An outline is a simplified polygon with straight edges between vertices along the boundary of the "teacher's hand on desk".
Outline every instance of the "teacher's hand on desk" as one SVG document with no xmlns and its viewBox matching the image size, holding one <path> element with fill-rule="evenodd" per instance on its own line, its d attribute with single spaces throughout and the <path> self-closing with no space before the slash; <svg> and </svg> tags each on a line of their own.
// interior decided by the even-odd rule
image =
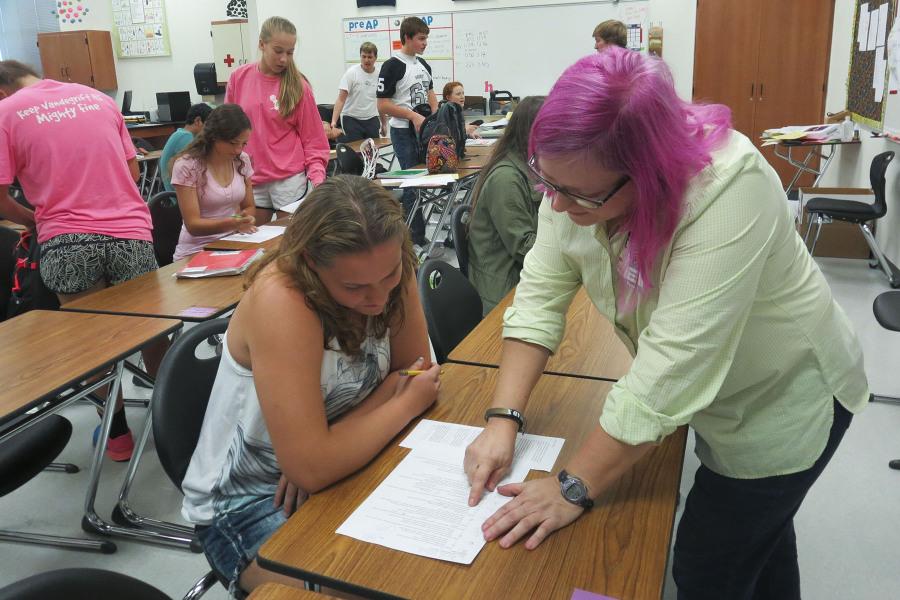
<svg viewBox="0 0 900 600">
<path fill-rule="evenodd" d="M 525 549 L 533 550 L 551 533 L 573 522 L 586 510 L 565 500 L 560 493 L 560 483 L 553 477 L 545 477 L 533 481 L 522 483 L 511 483 L 499 487 L 497 491 L 504 496 L 514 496 L 514 499 L 503 506 L 482 524 L 482 530 L 486 541 L 491 541 L 503 535 L 498 543 L 503 548 L 509 548 L 531 531 L 535 530 L 525 543 Z"/>
</svg>

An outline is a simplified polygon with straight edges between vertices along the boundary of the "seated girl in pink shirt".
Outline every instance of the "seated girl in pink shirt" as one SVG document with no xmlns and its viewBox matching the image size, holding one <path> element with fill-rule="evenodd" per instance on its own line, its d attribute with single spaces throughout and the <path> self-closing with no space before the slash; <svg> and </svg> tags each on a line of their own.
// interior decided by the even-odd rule
<svg viewBox="0 0 900 600">
<path fill-rule="evenodd" d="M 250 119 L 253 129 L 246 149 L 254 164 L 253 184 L 258 225 L 268 222 L 275 210 L 282 217 L 289 214 L 281 210 L 284 206 L 302 198 L 316 186 L 324 182 L 329 158 L 329 145 L 311 88 L 295 65 L 293 57 L 296 44 L 296 29 L 290 21 L 281 17 L 271 17 L 261 24 L 259 46 L 261 57 L 259 62 L 246 64 L 236 69 L 230 76 L 224 101 L 240 105 Z"/>
<path fill-rule="evenodd" d="M 183 225 L 173 259 L 178 260 L 201 250 L 204 245 L 234 232 L 250 233 L 256 230 L 251 176 L 253 172 L 248 155 L 243 150 L 250 135 L 250 121 L 239 105 L 224 104 L 211 111 L 201 131 L 187 148 L 176 156 L 173 163 L 171 180 L 176 192 Z"/>
</svg>

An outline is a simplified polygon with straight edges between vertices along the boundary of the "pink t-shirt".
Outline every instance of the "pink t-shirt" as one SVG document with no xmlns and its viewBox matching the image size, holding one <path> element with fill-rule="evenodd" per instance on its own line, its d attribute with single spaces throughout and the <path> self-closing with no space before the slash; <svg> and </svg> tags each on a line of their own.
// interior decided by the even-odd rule
<svg viewBox="0 0 900 600">
<path fill-rule="evenodd" d="M 328 142 L 310 85 L 303 81 L 303 97 L 287 119 L 282 118 L 278 111 L 278 97 L 281 78 L 277 76 L 266 76 L 260 72 L 256 63 L 240 66 L 231 75 L 226 89 L 225 102 L 239 104 L 251 120 L 252 130 L 246 151 L 252 157 L 255 170 L 252 183 L 259 184 L 282 180 L 302 172 L 317 186 L 324 181 L 330 150 Z"/>
<path fill-rule="evenodd" d="M 65 233 L 96 233 L 118 238 L 152 241 L 150 213 L 133 180 L 126 161 L 137 155 L 119 109 L 109 97 L 98 91 L 79 84 L 44 80 L 19 90 L 0 102 L 0 185 L 9 184 L 17 177 L 30 204 L 34 205 L 39 243 Z"/>
<path fill-rule="evenodd" d="M 201 217 L 209 219 L 227 218 L 240 212 L 240 204 L 245 195 L 246 189 L 245 177 L 250 177 L 254 174 L 247 153 L 242 153 L 240 157 L 242 164 L 241 169 L 243 176 L 239 173 L 236 164 L 233 171 L 234 176 L 229 186 L 223 187 L 208 173 L 203 173 L 200 161 L 194 158 L 186 157 L 179 158 L 174 162 L 171 180 L 172 184 L 195 188 L 202 186 L 198 191 L 198 202 Z M 201 250 L 205 245 L 232 233 L 230 232 L 200 236 L 195 236 L 189 233 L 183 224 L 173 259 L 178 260 Z M 205 177 L 205 183 L 200 180 Z"/>
</svg>

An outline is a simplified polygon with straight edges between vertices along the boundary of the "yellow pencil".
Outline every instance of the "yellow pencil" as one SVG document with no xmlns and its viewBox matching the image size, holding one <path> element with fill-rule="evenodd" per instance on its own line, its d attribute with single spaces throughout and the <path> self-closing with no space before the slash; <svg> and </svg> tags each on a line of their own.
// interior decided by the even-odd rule
<svg viewBox="0 0 900 600">
<path fill-rule="evenodd" d="M 416 370 L 404 369 L 399 371 L 399 376 L 405 376 L 412 377 L 428 372 L 424 370 Z M 441 369 L 440 374 L 444 373 Z"/>
</svg>

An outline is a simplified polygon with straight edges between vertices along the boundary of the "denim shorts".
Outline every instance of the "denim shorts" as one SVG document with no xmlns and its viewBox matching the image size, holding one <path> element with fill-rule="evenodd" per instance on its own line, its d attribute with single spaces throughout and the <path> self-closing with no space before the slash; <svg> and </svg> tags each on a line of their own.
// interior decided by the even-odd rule
<svg viewBox="0 0 900 600">
<path fill-rule="evenodd" d="M 196 531 L 210 565 L 229 581 L 229 591 L 236 597 L 243 595 L 239 590 L 237 583 L 241 573 L 255 558 L 261 545 L 287 520 L 282 507 L 274 508 L 274 496 L 255 497 L 233 509 L 215 514 L 211 523 L 207 526 L 197 526 Z"/>
</svg>

